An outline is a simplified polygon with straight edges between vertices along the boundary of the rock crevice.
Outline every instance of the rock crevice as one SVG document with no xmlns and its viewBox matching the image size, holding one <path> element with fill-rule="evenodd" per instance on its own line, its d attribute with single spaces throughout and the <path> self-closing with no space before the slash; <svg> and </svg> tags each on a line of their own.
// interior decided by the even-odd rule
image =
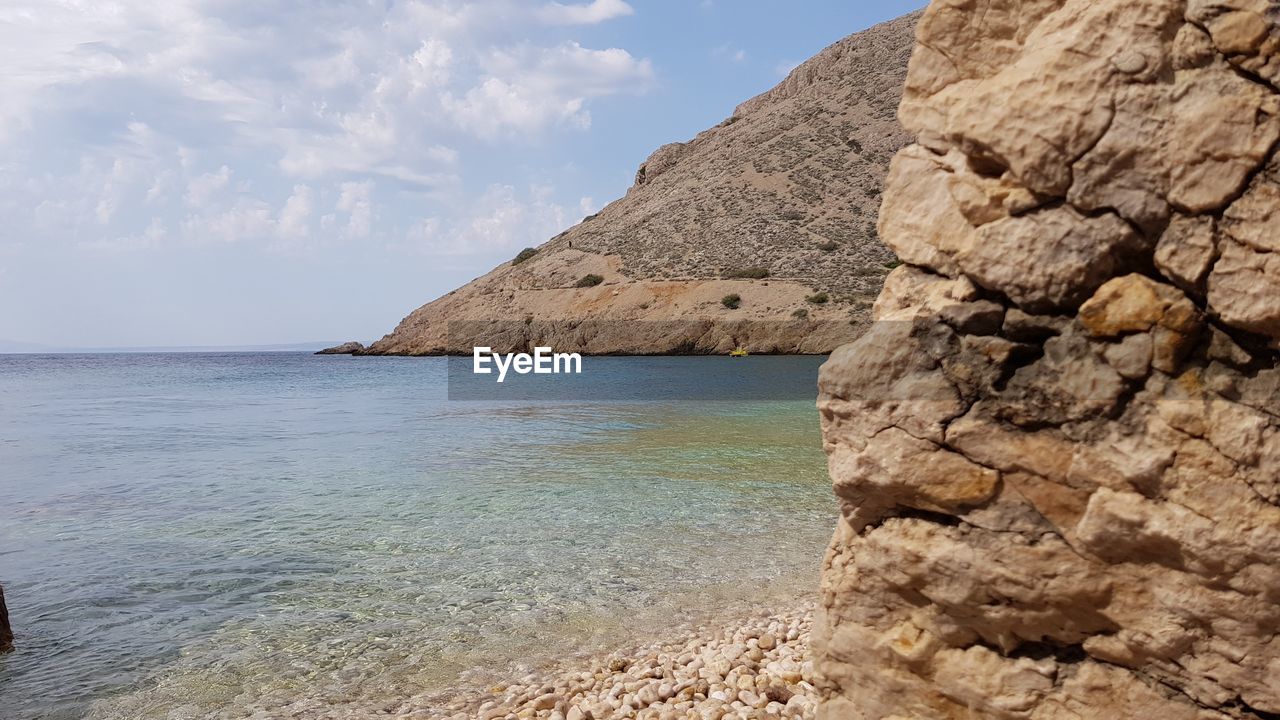
<svg viewBox="0 0 1280 720">
<path fill-rule="evenodd" d="M 1276 4 L 1252 0 L 935 0 L 920 21 L 899 118 L 918 139 L 891 163 L 879 224 L 882 239 L 906 262 L 887 278 L 868 334 L 833 354 L 821 373 L 819 408 L 841 519 L 824 564 L 823 603 L 813 647 L 827 690 L 821 716 L 829 718 L 1265 718 L 1280 713 L 1280 343 L 1280 32 Z"/>
</svg>

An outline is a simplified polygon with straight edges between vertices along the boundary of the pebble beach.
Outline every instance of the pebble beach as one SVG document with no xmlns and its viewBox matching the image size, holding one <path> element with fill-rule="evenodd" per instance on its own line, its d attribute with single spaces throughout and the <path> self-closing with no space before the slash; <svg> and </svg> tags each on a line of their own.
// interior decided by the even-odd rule
<svg viewBox="0 0 1280 720">
<path fill-rule="evenodd" d="M 598 720 L 632 718 L 639 720 L 773 720 L 815 717 L 818 692 L 808 651 L 813 606 L 809 603 L 789 610 L 759 614 L 736 623 L 689 629 L 654 643 L 585 660 L 579 659 L 521 677 L 508 684 L 499 684 L 447 698 L 421 699 L 426 704 L 415 708 L 413 701 L 389 713 L 394 717 L 460 720 Z"/>
</svg>

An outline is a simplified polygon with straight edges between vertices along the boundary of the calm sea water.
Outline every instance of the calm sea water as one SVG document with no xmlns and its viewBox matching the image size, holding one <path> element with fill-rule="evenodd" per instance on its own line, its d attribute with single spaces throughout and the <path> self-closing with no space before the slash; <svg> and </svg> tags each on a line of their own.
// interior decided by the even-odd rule
<svg viewBox="0 0 1280 720">
<path fill-rule="evenodd" d="M 365 717 L 402 698 L 446 690 L 470 667 L 498 669 L 545 654 L 608 647 L 674 618 L 811 590 L 834 517 L 812 396 L 783 401 L 685 402 L 574 401 L 462 402 L 447 400 L 445 361 L 438 359 L 358 358 L 274 354 L 0 356 L 0 580 L 7 592 L 20 650 L 0 658 L 0 718 L 239 718 L 285 706 L 310 708 L 309 716 Z M 654 366 L 715 382 L 751 361 L 771 372 L 815 378 L 820 358 L 611 358 L 605 360 L 610 384 L 653 375 Z"/>
</svg>

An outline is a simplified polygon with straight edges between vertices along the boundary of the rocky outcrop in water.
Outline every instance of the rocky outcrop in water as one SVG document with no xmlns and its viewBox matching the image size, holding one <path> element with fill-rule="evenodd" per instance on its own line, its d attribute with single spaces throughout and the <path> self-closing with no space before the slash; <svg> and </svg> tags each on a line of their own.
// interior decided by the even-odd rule
<svg viewBox="0 0 1280 720">
<path fill-rule="evenodd" d="M 358 354 L 364 351 L 365 347 L 362 343 L 355 341 L 349 341 L 336 346 L 323 349 L 313 353 L 319 355 L 349 355 Z"/>
<path fill-rule="evenodd" d="M 823 601 L 813 649 L 829 690 L 820 718 L 1162 718 L 1268 718 L 1280 713 L 1280 262 L 1280 28 L 1277 4 L 1258 0 L 934 0 L 921 22 L 899 117 L 919 139 L 892 162 L 880 218 L 881 237 L 906 262 L 886 280 L 869 334 L 834 354 L 821 373 L 820 412 L 841 518 L 824 566 Z"/>
<path fill-rule="evenodd" d="M 0 587 L 0 653 L 10 652 L 13 648 L 14 638 L 10 624 L 9 617 L 3 587 Z"/>
</svg>

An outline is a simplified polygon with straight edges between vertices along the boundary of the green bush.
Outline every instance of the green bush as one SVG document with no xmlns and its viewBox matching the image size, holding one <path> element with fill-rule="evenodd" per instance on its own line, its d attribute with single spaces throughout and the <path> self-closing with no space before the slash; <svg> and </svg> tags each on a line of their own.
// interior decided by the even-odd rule
<svg viewBox="0 0 1280 720">
<path fill-rule="evenodd" d="M 792 317 L 802 319 L 809 317 L 809 312 L 806 308 L 801 308 L 796 310 L 792 312 Z"/>
<path fill-rule="evenodd" d="M 882 264 L 887 269 L 892 270 L 902 265 L 902 263 L 899 259 Z"/>
<path fill-rule="evenodd" d="M 770 273 L 768 268 L 760 266 L 755 266 L 751 267 L 728 270 L 724 276 L 727 279 L 763 279 L 769 277 Z"/>
<path fill-rule="evenodd" d="M 741 300 L 740 295 L 736 294 L 728 294 L 722 298 L 721 302 L 726 308 L 735 309 L 739 307 Z"/>
<path fill-rule="evenodd" d="M 825 304 L 830 300 L 828 293 L 824 292 L 818 292 L 818 293 L 811 295 L 806 298 L 806 301 L 813 304 Z"/>
<path fill-rule="evenodd" d="M 537 249 L 529 247 L 531 248 L 526 248 L 520 251 L 511 262 L 512 266 L 525 262 L 533 257 L 538 253 Z"/>
<path fill-rule="evenodd" d="M 599 285 L 604 282 L 604 278 L 600 275 L 596 274 L 586 274 L 576 283 L 575 287 L 582 288 L 593 287 Z"/>
</svg>

